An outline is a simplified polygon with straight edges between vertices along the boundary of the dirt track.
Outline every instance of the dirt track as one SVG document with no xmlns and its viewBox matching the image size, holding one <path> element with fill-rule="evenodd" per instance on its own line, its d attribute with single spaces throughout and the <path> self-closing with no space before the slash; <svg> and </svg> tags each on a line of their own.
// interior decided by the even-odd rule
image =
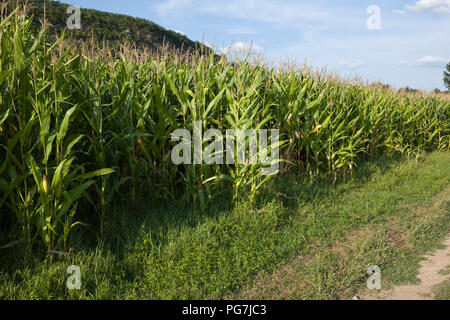
<svg viewBox="0 0 450 320">
<path fill-rule="evenodd" d="M 442 283 L 447 279 L 450 278 L 450 275 L 445 275 L 439 272 L 450 266 L 450 238 L 449 236 L 443 244 L 447 247 L 437 251 L 432 255 L 425 257 L 426 260 L 421 261 L 418 278 L 421 282 L 416 285 L 412 285 L 396 286 L 389 290 L 383 291 L 376 295 L 368 295 L 360 297 L 363 300 L 428 300 L 433 299 L 432 288 Z"/>
</svg>

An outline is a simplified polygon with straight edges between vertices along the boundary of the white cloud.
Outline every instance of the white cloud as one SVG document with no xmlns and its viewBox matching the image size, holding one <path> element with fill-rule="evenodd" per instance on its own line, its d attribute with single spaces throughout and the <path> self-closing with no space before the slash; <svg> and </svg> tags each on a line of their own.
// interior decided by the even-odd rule
<svg viewBox="0 0 450 320">
<path fill-rule="evenodd" d="M 177 20 L 182 20 L 189 23 L 198 18 L 202 19 L 200 23 L 204 26 L 202 32 L 209 34 L 213 32 L 217 33 L 219 27 L 221 33 L 252 36 L 257 35 L 261 36 L 263 32 L 277 33 L 282 37 L 297 37 L 296 41 L 311 42 L 316 40 L 326 33 L 331 34 L 338 28 L 344 28 L 348 30 L 354 30 L 359 27 L 364 31 L 364 26 L 361 21 L 365 21 L 365 16 L 361 14 L 360 9 L 354 8 L 347 8 L 340 5 L 335 7 L 331 4 L 309 1 L 287 0 L 230 0 L 222 1 L 200 0 L 159 0 L 151 6 L 162 23 L 170 24 Z M 232 26 L 228 20 L 233 21 Z M 242 40 L 242 37 L 234 40 Z M 215 30 L 210 32 L 209 28 Z"/>
<path fill-rule="evenodd" d="M 415 66 L 428 67 L 441 67 L 446 65 L 450 60 L 450 58 L 444 58 L 435 56 L 427 55 L 423 56 L 416 61 L 413 65 Z"/>
<path fill-rule="evenodd" d="M 222 49 L 221 52 L 222 54 L 231 53 L 246 53 L 250 51 L 250 52 L 255 53 L 261 53 L 265 50 L 262 47 L 256 44 L 252 43 L 241 42 L 237 42 L 227 47 Z"/>
<path fill-rule="evenodd" d="M 170 14 L 173 11 L 182 9 L 188 6 L 191 6 L 192 2 L 192 0 L 165 0 L 165 1 L 158 3 L 154 6 L 156 11 L 158 15 L 162 16 L 166 16 Z"/>
<path fill-rule="evenodd" d="M 278 1 L 270 0 L 248 0 L 244 1 L 240 0 L 229 0 L 227 1 L 208 1 L 202 10 L 206 12 L 238 18 L 270 23 L 297 23 L 299 19 L 309 20 L 310 21 L 321 20 L 329 18 L 329 14 L 311 8 L 304 4 L 292 1 L 285 2 L 281 5 Z"/>
<path fill-rule="evenodd" d="M 405 11 L 401 10 L 392 10 L 393 13 L 400 15 L 406 16 L 407 14 Z"/>
<path fill-rule="evenodd" d="M 429 12 L 441 14 L 446 14 L 444 13 L 450 14 L 450 0 L 421 0 L 416 2 L 414 5 L 406 5 L 405 7 L 409 10 L 415 12 Z"/>
<path fill-rule="evenodd" d="M 338 63 L 338 67 L 342 69 L 355 69 L 363 67 L 368 65 L 363 61 L 359 60 L 355 61 L 344 60 L 340 60 Z"/>
<path fill-rule="evenodd" d="M 249 35 L 250 34 L 256 34 L 258 33 L 256 29 L 255 28 L 247 27 L 230 27 L 225 30 L 227 32 L 225 33 L 232 34 L 241 35 L 245 34 Z"/>
<path fill-rule="evenodd" d="M 199 0 L 165 0 L 154 6 L 158 15 L 166 17 L 176 11 L 180 12 L 188 9 L 192 12 L 212 14 L 218 16 L 249 20 L 267 23 L 290 24 L 298 25 L 302 21 L 324 22 L 333 17 L 329 13 L 315 9 L 311 4 L 305 3 L 301 3 L 293 0 L 281 2 L 274 0 L 233 0 L 221 1 Z"/>
<path fill-rule="evenodd" d="M 216 46 L 214 44 L 204 41 L 203 40 L 202 44 L 214 50 L 216 49 Z"/>
<path fill-rule="evenodd" d="M 185 33 L 182 32 L 178 30 L 174 30 L 174 32 L 178 33 L 184 36 L 185 36 Z"/>
</svg>

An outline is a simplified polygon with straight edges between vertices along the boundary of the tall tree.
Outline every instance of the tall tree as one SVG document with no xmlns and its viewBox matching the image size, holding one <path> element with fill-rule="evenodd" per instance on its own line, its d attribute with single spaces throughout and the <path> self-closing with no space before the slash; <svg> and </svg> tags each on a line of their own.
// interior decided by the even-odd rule
<svg viewBox="0 0 450 320">
<path fill-rule="evenodd" d="M 446 67 L 446 70 L 444 72 L 444 84 L 447 88 L 448 91 L 450 91 L 450 62 L 449 62 Z"/>
</svg>

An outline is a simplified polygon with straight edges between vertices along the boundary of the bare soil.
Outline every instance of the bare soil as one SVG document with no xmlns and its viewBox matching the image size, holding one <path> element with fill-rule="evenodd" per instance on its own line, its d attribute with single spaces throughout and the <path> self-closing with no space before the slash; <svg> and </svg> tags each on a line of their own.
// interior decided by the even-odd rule
<svg viewBox="0 0 450 320">
<path fill-rule="evenodd" d="M 360 297 L 363 300 L 430 300 L 434 298 L 432 292 L 434 287 L 442 283 L 448 279 L 450 279 L 450 275 L 442 271 L 446 269 L 450 266 L 450 236 L 443 244 L 445 248 L 441 250 L 435 251 L 433 255 L 427 256 L 424 261 L 421 261 L 418 278 L 420 280 L 420 284 L 414 285 L 410 285 L 396 286 L 388 290 L 384 291 L 383 290 L 379 293 L 375 295 L 368 295 Z"/>
</svg>

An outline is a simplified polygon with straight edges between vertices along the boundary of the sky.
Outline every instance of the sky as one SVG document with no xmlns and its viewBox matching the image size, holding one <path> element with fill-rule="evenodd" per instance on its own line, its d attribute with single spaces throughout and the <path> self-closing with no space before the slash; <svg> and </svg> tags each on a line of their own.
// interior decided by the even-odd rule
<svg viewBox="0 0 450 320">
<path fill-rule="evenodd" d="M 270 61 L 276 63 L 282 60 L 294 60 L 301 64 L 305 62 L 313 67 L 339 73 L 343 78 L 356 76 L 371 81 L 380 81 L 398 88 L 407 86 L 424 90 L 443 89 L 443 72 L 450 59 L 450 0 L 333 0 L 182 0 L 135 0 L 127 2 L 120 0 L 68 0 L 62 1 L 85 8 L 125 14 L 150 20 L 168 29 L 179 32 L 196 41 L 202 41 L 221 50 L 225 48 L 235 49 L 252 47 L 253 52 L 261 53 Z"/>
</svg>

